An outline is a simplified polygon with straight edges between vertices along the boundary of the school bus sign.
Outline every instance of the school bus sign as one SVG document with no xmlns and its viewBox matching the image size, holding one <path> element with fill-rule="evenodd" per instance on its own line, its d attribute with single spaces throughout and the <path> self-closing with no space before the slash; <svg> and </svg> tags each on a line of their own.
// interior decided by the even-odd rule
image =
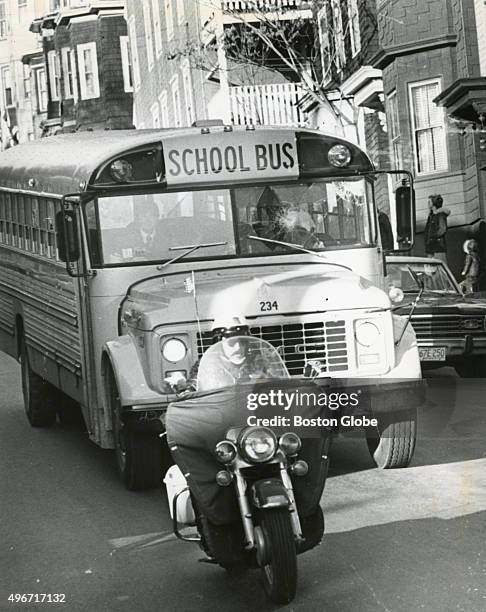
<svg viewBox="0 0 486 612">
<path fill-rule="evenodd" d="M 295 132 L 291 137 L 288 130 L 284 132 L 270 131 L 270 138 L 261 139 L 261 132 L 248 131 L 239 133 L 237 142 L 234 133 L 226 133 L 212 134 L 210 139 L 204 133 L 191 138 L 181 137 L 171 139 L 170 146 L 164 149 L 164 158 L 166 170 L 166 178 L 168 186 L 186 184 L 190 181 L 213 182 L 221 182 L 283 178 L 290 179 L 299 177 L 299 170 Z"/>
</svg>

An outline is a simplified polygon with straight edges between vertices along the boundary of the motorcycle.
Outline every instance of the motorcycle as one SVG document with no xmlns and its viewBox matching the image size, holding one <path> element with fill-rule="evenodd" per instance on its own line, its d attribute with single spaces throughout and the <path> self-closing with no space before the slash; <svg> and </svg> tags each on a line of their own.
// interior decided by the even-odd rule
<svg viewBox="0 0 486 612">
<path fill-rule="evenodd" d="M 222 340 L 208 349 L 199 362 L 196 391 L 171 403 L 166 414 L 167 441 L 174 460 L 186 480 L 172 498 L 173 529 L 179 539 L 199 542 L 209 562 L 217 564 L 231 572 L 249 568 L 260 568 L 266 594 L 274 603 L 288 603 L 295 597 L 297 582 L 297 556 L 319 544 L 324 534 L 324 517 L 319 503 L 324 487 L 328 465 L 328 454 L 333 432 L 331 428 L 316 428 L 314 437 L 304 438 L 295 433 L 281 406 L 270 408 L 264 399 L 283 397 L 278 393 L 315 390 L 313 380 L 292 380 L 277 350 L 265 341 L 255 337 L 244 336 L 231 341 L 244 347 L 245 359 L 236 354 L 237 367 L 224 344 L 231 339 Z M 309 410 L 321 415 L 322 409 L 312 405 Z M 196 528 L 196 533 L 187 534 L 188 525 Z M 188 499 L 193 511 L 186 512 Z M 260 418 L 263 411 L 267 419 Z"/>
</svg>

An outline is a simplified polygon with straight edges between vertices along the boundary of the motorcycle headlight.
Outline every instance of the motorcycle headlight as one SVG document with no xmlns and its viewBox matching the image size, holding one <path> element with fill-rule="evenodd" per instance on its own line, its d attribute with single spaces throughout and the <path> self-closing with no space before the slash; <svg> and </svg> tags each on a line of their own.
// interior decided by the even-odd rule
<svg viewBox="0 0 486 612">
<path fill-rule="evenodd" d="M 168 361 L 174 363 L 181 361 L 185 357 L 187 352 L 187 348 L 185 344 L 182 340 L 175 338 L 171 338 L 164 343 L 162 347 L 162 353 L 164 358 Z"/>
<path fill-rule="evenodd" d="M 298 435 L 292 432 L 289 432 L 282 435 L 279 441 L 279 445 L 282 451 L 287 455 L 291 456 L 297 454 L 301 447 L 301 440 Z"/>
<path fill-rule="evenodd" d="M 264 428 L 256 427 L 246 429 L 241 433 L 238 444 L 242 457 L 250 463 L 261 463 L 269 460 L 273 458 L 277 449 L 277 442 L 275 434 L 270 429 Z"/>
<path fill-rule="evenodd" d="M 237 451 L 236 447 L 233 442 L 225 440 L 218 443 L 215 448 L 215 452 L 217 460 L 225 464 L 232 462 L 236 456 Z"/>
<path fill-rule="evenodd" d="M 362 321 L 356 323 L 355 331 L 355 335 L 357 342 L 361 345 L 365 347 L 369 347 L 377 342 L 380 334 L 379 328 L 373 322 L 369 321 Z"/>
</svg>

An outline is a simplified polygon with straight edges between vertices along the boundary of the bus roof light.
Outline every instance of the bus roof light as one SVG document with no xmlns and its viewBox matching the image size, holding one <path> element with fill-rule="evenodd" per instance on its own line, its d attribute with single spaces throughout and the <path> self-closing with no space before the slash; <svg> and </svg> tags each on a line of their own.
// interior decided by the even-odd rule
<svg viewBox="0 0 486 612">
<path fill-rule="evenodd" d="M 231 132 L 233 131 L 233 127 L 230 125 L 224 125 L 224 132 Z"/>
<path fill-rule="evenodd" d="M 350 149 L 346 146 L 342 144 L 336 144 L 329 149 L 328 156 L 329 162 L 334 166 L 340 168 L 347 167 L 351 162 L 352 157 Z"/>
<path fill-rule="evenodd" d="M 246 124 L 246 130 L 249 131 L 255 131 L 255 125 L 252 123 L 248 123 L 250 124 Z"/>
<path fill-rule="evenodd" d="M 121 183 L 130 181 L 133 177 L 133 168 L 132 164 L 125 159 L 121 158 L 113 161 L 110 167 L 110 173 L 113 179 L 117 182 Z"/>
<path fill-rule="evenodd" d="M 201 130 L 201 134 L 209 134 L 210 132 L 210 131 L 209 127 L 202 127 Z"/>
</svg>

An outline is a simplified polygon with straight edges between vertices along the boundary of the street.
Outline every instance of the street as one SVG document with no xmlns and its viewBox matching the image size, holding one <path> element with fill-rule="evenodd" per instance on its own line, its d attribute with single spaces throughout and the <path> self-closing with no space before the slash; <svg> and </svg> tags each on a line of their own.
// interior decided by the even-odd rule
<svg viewBox="0 0 486 612">
<path fill-rule="evenodd" d="M 125 491 L 118 481 L 112 454 L 93 445 L 82 430 L 57 426 L 46 430 L 30 428 L 23 412 L 18 364 L 2 354 L 0 360 L 1 434 L 0 561 L 1 569 L 0 609 L 44 609 L 55 606 L 70 610 L 270 610 L 277 608 L 266 602 L 255 571 L 233 578 L 217 567 L 197 561 L 204 556 L 196 545 L 178 541 L 173 536 L 164 492 L 134 493 Z M 412 468 L 395 471 L 380 471 L 372 467 L 364 439 L 338 439 L 333 450 L 331 471 L 323 497 L 327 531 L 322 545 L 299 558 L 299 580 L 296 600 L 285 609 L 362 612 L 423 610 L 427 611 L 486 610 L 486 418 L 484 414 L 485 383 L 458 379 L 451 368 L 429 373 L 428 402 L 421 415 L 421 428 Z M 9 594 L 65 593 L 65 604 L 8 604 Z"/>
</svg>

